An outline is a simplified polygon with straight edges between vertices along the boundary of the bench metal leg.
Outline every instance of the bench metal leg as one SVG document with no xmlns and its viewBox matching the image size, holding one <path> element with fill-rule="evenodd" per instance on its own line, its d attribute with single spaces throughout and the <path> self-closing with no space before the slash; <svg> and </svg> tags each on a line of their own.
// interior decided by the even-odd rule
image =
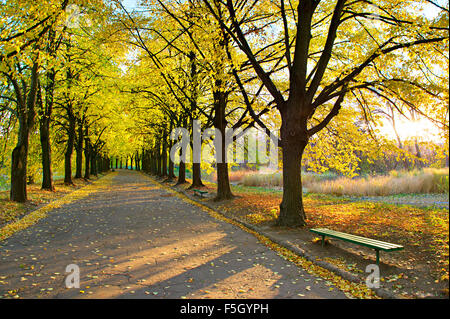
<svg viewBox="0 0 450 319">
<path fill-rule="evenodd" d="M 326 236 L 322 235 L 322 239 L 321 243 L 322 247 L 324 247 L 325 241 L 325 237 Z"/>
<path fill-rule="evenodd" d="M 379 267 L 379 250 L 376 250 L 376 263 Z"/>
</svg>

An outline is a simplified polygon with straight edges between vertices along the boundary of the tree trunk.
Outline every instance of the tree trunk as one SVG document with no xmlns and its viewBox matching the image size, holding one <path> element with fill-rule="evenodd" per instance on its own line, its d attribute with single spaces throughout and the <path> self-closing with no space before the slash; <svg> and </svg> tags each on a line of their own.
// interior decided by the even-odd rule
<svg viewBox="0 0 450 319">
<path fill-rule="evenodd" d="M 200 187 L 204 186 L 201 179 L 201 164 L 199 163 L 193 163 L 192 166 L 192 183 L 189 187 L 188 189 L 191 189 L 196 187 Z"/>
<path fill-rule="evenodd" d="M 19 119 L 19 124 L 18 141 L 16 147 L 12 150 L 11 173 L 11 177 L 10 200 L 18 202 L 25 202 L 27 199 L 26 180 L 27 176 L 27 163 L 29 140 L 29 133 L 34 124 L 35 118 L 35 107 L 38 91 L 38 73 L 37 75 L 38 64 L 34 62 L 31 72 L 31 76 L 30 87 L 27 96 L 26 101 L 18 98 L 17 105 L 17 111 Z M 25 92 L 19 92 L 20 89 L 16 82 L 15 88 L 17 96 L 25 96 Z"/>
<path fill-rule="evenodd" d="M 187 183 L 186 180 L 186 166 L 185 162 L 186 160 L 186 156 L 183 156 L 182 148 L 180 148 L 179 151 L 179 156 L 180 160 L 179 167 L 179 171 L 177 183 L 176 185 Z M 183 120 L 183 126 L 186 127 L 187 127 L 188 123 L 187 124 L 187 120 L 186 116 Z"/>
<path fill-rule="evenodd" d="M 165 177 L 167 176 L 167 149 L 166 138 L 166 134 L 165 132 L 163 137 L 162 144 L 162 176 Z"/>
<path fill-rule="evenodd" d="M 161 153 L 158 152 L 157 163 L 157 175 L 160 177 L 162 177 L 162 158 Z"/>
<path fill-rule="evenodd" d="M 96 158 L 97 160 L 96 159 L 97 166 L 96 164 L 97 172 L 96 170 L 96 175 L 97 177 L 98 173 L 100 173 L 104 171 L 104 167 L 103 164 L 104 162 L 102 156 L 97 156 Z"/>
<path fill-rule="evenodd" d="M 172 157 L 168 156 L 168 179 L 170 180 L 176 178 L 176 177 L 174 173 L 174 163 L 171 158 Z M 169 152 L 173 145 L 173 143 L 171 139 L 168 139 L 168 146 Z M 171 121 L 170 123 L 169 132 L 172 132 L 173 126 L 173 122 Z"/>
<path fill-rule="evenodd" d="M 50 118 L 45 115 L 41 118 L 39 127 L 40 133 L 40 138 L 42 155 L 41 159 L 42 163 L 43 176 L 42 185 L 42 189 L 52 191 L 54 190 L 52 174 L 51 161 L 51 154 L 50 131 Z"/>
<path fill-rule="evenodd" d="M 204 186 L 201 179 L 201 143 L 202 145 L 201 138 L 201 130 L 200 126 L 194 125 L 194 120 L 191 119 L 192 132 L 191 137 L 191 143 L 190 143 L 192 154 L 192 183 L 188 189 L 190 189 Z M 194 144 L 199 141 L 199 149 L 195 149 Z"/>
<path fill-rule="evenodd" d="M 177 178 L 176 177 L 174 173 L 174 163 L 169 156 L 168 171 L 168 178 L 171 179 Z"/>
<path fill-rule="evenodd" d="M 141 169 L 145 172 L 147 173 L 147 158 L 146 154 L 147 156 L 146 150 L 143 149 L 142 152 L 141 165 Z"/>
<path fill-rule="evenodd" d="M 53 111 L 54 95 L 55 82 L 56 72 L 54 68 L 51 68 L 46 71 L 46 77 L 47 79 L 45 87 L 45 105 L 42 98 L 39 94 L 40 112 L 40 119 L 39 124 L 41 148 L 42 174 L 43 174 L 42 185 L 42 189 L 53 191 L 54 189 L 51 162 L 52 164 L 51 155 L 50 130 L 51 115 Z M 59 45 L 55 41 L 56 32 L 52 28 L 49 32 L 48 44 L 46 49 L 52 58 L 56 58 L 56 51 Z"/>
<path fill-rule="evenodd" d="M 186 183 L 186 166 L 184 161 L 183 160 L 181 155 L 182 151 L 180 148 L 180 159 L 178 177 L 177 183 L 176 185 L 182 184 Z"/>
<path fill-rule="evenodd" d="M 302 199 L 301 167 L 301 162 L 303 151 L 300 146 L 286 144 L 283 148 L 282 152 L 283 156 L 283 198 L 280 207 L 280 215 L 278 219 L 277 224 L 281 226 L 301 226 L 305 225 L 306 216 L 304 210 Z"/>
<path fill-rule="evenodd" d="M 47 84 L 45 87 L 45 107 L 43 103 L 42 98 L 40 98 L 40 103 L 41 117 L 39 123 L 40 137 L 41 147 L 42 175 L 43 173 L 42 188 L 44 190 L 48 190 L 52 191 L 54 190 L 52 174 L 51 161 L 51 154 L 50 131 L 50 124 L 53 105 L 53 95 L 54 87 L 55 73 L 54 69 L 48 70 L 47 79 Z"/>
<path fill-rule="evenodd" d="M 89 138 L 85 138 L 85 146 L 84 150 L 85 160 L 85 172 L 84 177 L 85 179 L 89 179 L 90 177 L 90 143 Z"/>
<path fill-rule="evenodd" d="M 283 166 L 283 197 L 280 206 L 280 214 L 276 225 L 283 226 L 304 226 L 306 223 L 306 217 L 303 205 L 302 194 L 301 169 L 301 162 L 304 150 L 308 141 L 306 130 L 306 119 L 299 119 L 298 115 L 290 114 L 297 111 L 292 105 L 287 105 L 287 111 L 282 113 L 282 118 L 281 137 L 283 142 L 282 146 Z"/>
<path fill-rule="evenodd" d="M 68 140 L 67 143 L 65 155 L 65 172 L 64 183 L 67 184 L 73 184 L 72 177 L 72 165 L 71 160 L 74 146 L 75 136 L 75 119 L 72 114 L 68 114 L 69 118 Z"/>
<path fill-rule="evenodd" d="M 94 148 L 93 150 L 91 146 L 91 155 L 90 153 L 91 162 L 91 175 L 98 176 L 97 161 L 97 155 L 95 150 Z"/>
<path fill-rule="evenodd" d="M 82 121 L 79 121 L 78 126 L 78 138 L 76 147 L 76 171 L 75 178 L 82 178 L 82 172 L 83 152 L 84 132 L 83 128 Z"/>
<path fill-rule="evenodd" d="M 139 171 L 140 171 L 141 167 L 140 166 L 140 162 L 139 151 L 137 151 L 135 155 L 136 170 Z"/>
<path fill-rule="evenodd" d="M 150 174 L 151 172 L 151 164 L 150 151 L 146 150 L 142 152 L 144 152 L 143 161 L 143 168 L 146 173 Z"/>
<path fill-rule="evenodd" d="M 91 144 L 90 151 L 90 173 L 91 175 L 95 175 L 95 156 L 94 151 L 92 146 Z"/>
<path fill-rule="evenodd" d="M 217 201 L 234 198 L 234 196 L 231 191 L 231 186 L 230 188 L 228 169 L 228 163 L 217 163 L 217 194 L 214 200 Z"/>
<path fill-rule="evenodd" d="M 222 163 L 216 163 L 217 175 L 217 192 L 216 196 L 214 200 L 217 201 L 229 199 L 233 198 L 234 196 L 232 193 L 230 184 L 229 180 L 228 165 L 226 157 L 226 150 L 227 150 L 225 138 L 225 127 L 219 125 L 219 130 L 221 131 L 222 137 L 221 149 L 222 155 Z"/>
<path fill-rule="evenodd" d="M 227 102 L 227 97 L 226 93 L 221 90 L 217 90 L 214 92 L 215 114 L 214 123 L 215 127 L 221 132 L 221 151 L 222 155 L 221 162 L 216 164 L 217 174 L 217 192 L 216 196 L 214 200 L 217 201 L 233 198 L 229 181 L 228 166 L 226 155 L 227 146 L 226 143 L 226 127 L 227 123 L 226 121 L 225 114 Z M 216 80 L 216 85 L 219 89 L 221 86 L 220 80 Z"/>
<path fill-rule="evenodd" d="M 423 167 L 421 159 L 421 153 L 417 138 L 415 138 L 414 141 L 414 143 L 416 154 L 415 154 L 418 159 L 415 162 L 416 168 L 422 169 L 421 168 Z"/>
<path fill-rule="evenodd" d="M 12 154 L 11 171 L 11 179 L 10 200 L 17 202 L 25 202 L 27 199 L 26 181 L 27 167 L 28 143 L 28 128 L 19 128 L 19 141 L 16 146 L 13 150 Z"/>
<path fill-rule="evenodd" d="M 150 171 L 152 175 L 156 175 L 157 170 L 156 167 L 155 150 L 153 149 L 150 153 Z"/>
</svg>

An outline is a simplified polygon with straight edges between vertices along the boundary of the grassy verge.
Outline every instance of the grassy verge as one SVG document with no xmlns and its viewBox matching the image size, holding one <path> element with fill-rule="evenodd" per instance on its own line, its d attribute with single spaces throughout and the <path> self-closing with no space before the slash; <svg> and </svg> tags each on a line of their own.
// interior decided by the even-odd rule
<svg viewBox="0 0 450 319">
<path fill-rule="evenodd" d="M 395 255 L 399 264 L 407 263 L 418 269 L 425 270 L 432 283 L 441 286 L 447 285 L 448 292 L 449 266 L 449 209 L 427 208 L 421 208 L 404 205 L 403 206 L 363 201 L 351 201 L 343 197 L 321 194 L 305 194 L 304 202 L 307 218 L 308 228 L 323 227 L 385 241 L 401 244 L 405 247 L 404 251 Z M 233 192 L 238 196 L 234 199 L 220 204 L 220 209 L 235 217 L 257 226 L 272 226 L 279 214 L 279 205 L 281 201 L 281 193 L 261 188 L 238 186 L 233 188 Z M 329 261 L 341 266 L 345 261 L 330 258 Z M 425 280 L 418 275 L 419 280 Z M 344 268 L 348 268 L 348 264 Z"/>
</svg>

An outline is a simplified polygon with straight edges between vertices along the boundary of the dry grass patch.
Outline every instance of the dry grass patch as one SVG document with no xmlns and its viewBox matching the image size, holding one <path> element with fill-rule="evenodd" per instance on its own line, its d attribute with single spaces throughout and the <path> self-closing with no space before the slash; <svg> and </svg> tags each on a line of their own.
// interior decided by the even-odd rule
<svg viewBox="0 0 450 319">
<path fill-rule="evenodd" d="M 421 171 L 402 172 L 392 171 L 388 176 L 376 176 L 364 178 L 360 178 L 352 179 L 344 177 L 328 181 L 311 183 L 308 187 L 308 191 L 314 193 L 331 194 L 341 196 L 341 195 L 358 196 L 385 196 L 399 194 L 417 194 L 440 193 L 449 193 L 449 174 L 448 169 L 430 169 L 428 168 Z"/>
</svg>

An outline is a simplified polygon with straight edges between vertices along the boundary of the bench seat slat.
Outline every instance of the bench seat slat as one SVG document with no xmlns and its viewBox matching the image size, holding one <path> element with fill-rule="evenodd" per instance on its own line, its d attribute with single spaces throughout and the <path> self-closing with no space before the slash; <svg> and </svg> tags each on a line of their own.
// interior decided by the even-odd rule
<svg viewBox="0 0 450 319">
<path fill-rule="evenodd" d="M 386 251 L 390 251 L 399 250 L 403 249 L 403 246 L 386 242 L 376 240 L 354 235 L 335 231 L 324 228 L 320 228 L 316 229 L 310 229 L 310 231 L 318 234 L 336 238 L 362 245 L 372 248 L 381 250 Z"/>
<path fill-rule="evenodd" d="M 203 198 L 205 194 L 209 193 L 207 192 L 209 191 L 204 191 L 197 189 L 193 189 L 194 193 L 194 195 L 195 195 L 199 196 Z"/>
<path fill-rule="evenodd" d="M 311 231 L 318 233 L 324 234 L 325 235 L 334 236 L 352 239 L 375 244 L 379 244 L 381 246 L 395 247 L 399 247 L 400 245 L 390 243 L 377 240 L 359 236 L 346 233 L 345 233 L 323 229 L 312 229 Z"/>
<path fill-rule="evenodd" d="M 334 237 L 342 239 L 352 240 L 353 241 L 375 246 L 382 248 L 389 249 L 397 248 L 402 247 L 402 246 L 385 242 L 358 236 L 344 233 L 332 231 L 324 231 L 322 230 L 318 231 L 314 231 L 313 229 L 313 233 L 314 232 L 332 237 Z"/>
<path fill-rule="evenodd" d="M 382 247 L 383 248 L 395 248 L 402 247 L 399 245 L 385 242 L 367 238 L 359 236 L 348 234 L 340 234 L 326 233 L 322 233 L 333 237 L 335 236 L 339 238 L 343 238 L 352 240 L 357 241 L 363 243 L 370 244 Z"/>
</svg>

